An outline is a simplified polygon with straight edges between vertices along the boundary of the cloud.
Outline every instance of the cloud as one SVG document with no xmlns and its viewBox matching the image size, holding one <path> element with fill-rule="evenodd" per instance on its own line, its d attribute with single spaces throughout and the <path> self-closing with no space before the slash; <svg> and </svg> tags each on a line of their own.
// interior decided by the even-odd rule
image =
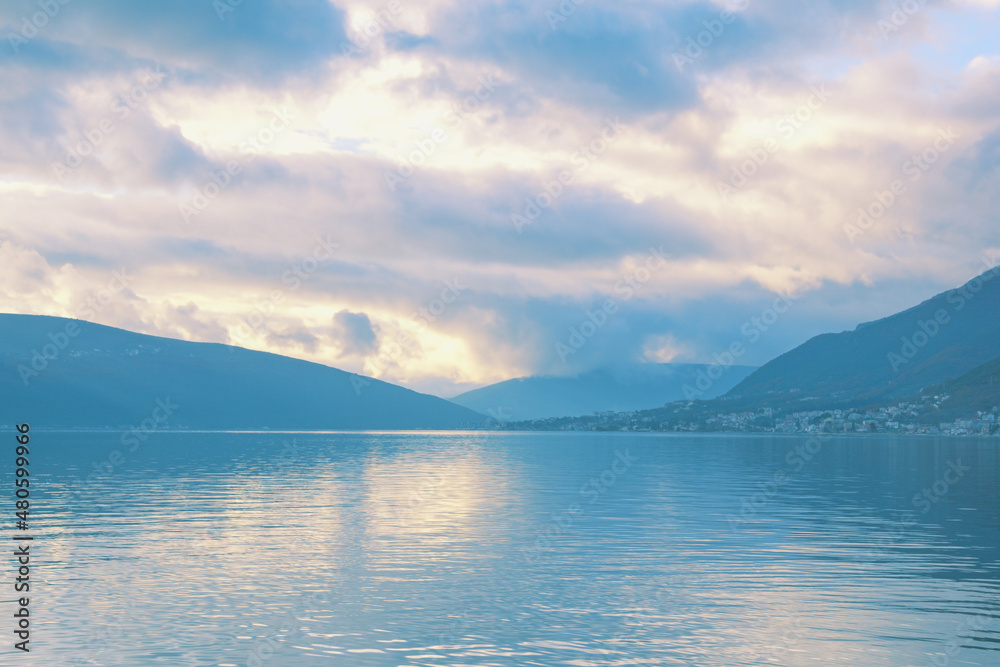
<svg viewBox="0 0 1000 667">
<path fill-rule="evenodd" d="M 242 3 L 219 17 L 211 2 L 140 3 L 77 1 L 66 4 L 28 44 L 0 51 L 0 158 L 4 270 L 0 305 L 6 310 L 73 316 L 123 268 L 135 276 L 93 319 L 147 333 L 232 343 L 305 358 L 444 394 L 519 375 L 572 372 L 645 360 L 710 362 L 783 295 L 796 303 L 749 348 L 744 363 L 762 363 L 813 335 L 881 317 L 970 278 L 985 251 L 998 248 L 996 168 L 1000 116 L 997 55 L 977 41 L 973 58 L 953 28 L 985 21 L 985 9 L 948 4 L 922 11 L 889 40 L 878 33 L 886 3 L 752 1 L 719 28 L 726 2 L 586 2 L 561 21 L 548 16 L 560 3 L 460 3 L 444 0 L 406 5 L 357 57 L 340 55 L 345 23 L 356 28 L 382 5 L 376 2 Z M 906 192 L 859 238 L 844 229 L 896 179 L 905 179 Z M 902 169 L 949 126 L 959 139 L 914 181 Z M 35 2 L 12 2 L 0 8 L 0 22 L 15 30 Z M 670 257 L 625 298 L 652 248 Z M 558 352 L 589 320 L 597 329 L 568 354 Z M 928 44 L 948 55 L 947 72 L 926 65 Z M 718 188 L 742 168 L 746 180 L 725 198 Z M 165 73 L 160 83 L 134 95 L 150 69 Z M 83 159 L 65 174 L 53 169 L 73 152 Z M 205 203 L 186 221 L 179 212 L 198 197 Z M 602 139 L 609 120 L 624 126 L 613 141 Z M 702 36 L 691 62 L 674 60 Z M 386 175 L 406 173 L 391 188 Z"/>
<path fill-rule="evenodd" d="M 270 345 L 280 348 L 286 349 L 293 348 L 297 345 L 300 346 L 302 351 L 308 353 L 315 352 L 321 341 L 320 337 L 316 335 L 309 329 L 305 327 L 300 326 L 298 327 L 288 327 L 279 332 L 269 332 L 267 340 Z"/>
<path fill-rule="evenodd" d="M 855 2 L 816 2 L 806 6 L 789 3 L 739 0 L 730 2 L 640 2 L 535 3 L 449 4 L 426 9 L 425 34 L 417 35 L 404 30 L 389 34 L 390 49 L 438 56 L 443 59 L 489 63 L 514 74 L 519 86 L 530 90 L 532 96 L 552 98 L 577 106 L 593 107 L 633 116 L 656 112 L 674 112 L 700 106 L 699 79 L 730 69 L 747 70 L 763 75 L 791 77 L 797 69 L 789 59 L 792 55 L 837 53 L 857 46 L 864 38 L 877 36 L 878 4 L 863 0 Z"/>
<path fill-rule="evenodd" d="M 102 0 L 98 2 L 74 2 L 65 5 L 38 30 L 38 34 L 17 51 L 25 60 L 40 63 L 55 58 L 57 51 L 47 45 L 52 42 L 81 47 L 101 45 L 100 50 L 117 50 L 122 58 L 144 59 L 168 64 L 186 72 L 191 79 L 217 83 L 228 80 L 253 81 L 255 85 L 276 85 L 289 76 L 313 72 L 340 51 L 340 45 L 345 39 L 342 12 L 325 0 L 304 0 L 236 3 L 231 1 L 176 0 L 168 3 L 137 3 L 126 0 Z M 38 13 L 39 3 L 29 0 L 5 2 L 0 12 L 0 23 L 7 23 L 9 30 L 19 32 L 24 20 Z"/>
<path fill-rule="evenodd" d="M 341 347 L 341 356 L 364 355 L 369 354 L 375 350 L 378 335 L 376 330 L 366 313 L 353 313 L 345 310 L 337 313 L 333 319 L 332 335 Z"/>
<path fill-rule="evenodd" d="M 981 192 L 988 191 L 995 194 L 997 182 L 1000 178 L 1000 125 L 976 142 L 963 159 L 956 161 L 954 173 L 965 181 L 967 187 L 970 191 L 977 190 Z"/>
</svg>

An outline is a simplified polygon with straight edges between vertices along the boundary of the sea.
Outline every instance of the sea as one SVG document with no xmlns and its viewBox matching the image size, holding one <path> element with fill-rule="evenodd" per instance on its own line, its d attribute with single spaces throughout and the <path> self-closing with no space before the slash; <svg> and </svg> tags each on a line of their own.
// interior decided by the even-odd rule
<svg viewBox="0 0 1000 667">
<path fill-rule="evenodd" d="M 31 505 L 27 530 L 14 528 L 13 434 L 2 471 L 10 507 L 3 531 L 11 554 L 15 537 L 31 536 L 30 593 L 13 593 L 17 557 L 7 555 L 1 567 L 0 664 L 21 666 L 420 667 L 743 665 L 891 666 L 1000 665 L 1000 439 L 856 436 L 755 436 L 633 433 L 375 432 L 156 432 L 141 440 L 115 432 L 32 431 L 30 446 Z M 17 598 L 30 597 L 30 653 L 15 649 Z"/>
</svg>

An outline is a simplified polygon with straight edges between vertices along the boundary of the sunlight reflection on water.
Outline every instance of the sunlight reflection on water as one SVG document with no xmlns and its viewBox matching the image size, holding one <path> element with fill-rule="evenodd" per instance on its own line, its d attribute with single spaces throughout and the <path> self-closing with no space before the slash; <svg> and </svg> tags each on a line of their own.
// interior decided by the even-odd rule
<svg viewBox="0 0 1000 667">
<path fill-rule="evenodd" d="M 806 441 L 794 438 L 684 437 L 618 434 L 243 434 L 157 433 L 131 461 L 90 487 L 80 484 L 116 445 L 116 434 L 38 433 L 46 451 L 33 461 L 39 506 L 38 583 L 32 589 L 33 650 L 24 665 L 310 665 L 407 666 L 524 665 L 937 665 L 1000 665 L 1000 472 L 997 440 L 839 439 L 827 443 L 808 461 L 797 461 L 788 454 Z M 915 498 L 941 478 L 955 460 L 969 471 L 926 505 Z"/>
</svg>

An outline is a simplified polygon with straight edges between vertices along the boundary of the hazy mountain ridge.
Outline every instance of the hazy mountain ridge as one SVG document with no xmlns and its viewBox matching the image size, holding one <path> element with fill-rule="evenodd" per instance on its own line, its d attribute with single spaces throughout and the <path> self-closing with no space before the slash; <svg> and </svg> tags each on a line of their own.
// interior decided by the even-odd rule
<svg viewBox="0 0 1000 667">
<path fill-rule="evenodd" d="M 697 383 L 700 374 L 705 374 L 712 366 L 699 364 L 637 364 L 631 366 L 593 370 L 576 376 L 534 376 L 509 380 L 464 393 L 451 399 L 455 403 L 488 415 L 500 421 L 509 421 L 582 416 L 605 411 L 625 411 L 651 409 L 684 398 L 684 387 Z M 711 383 L 711 397 L 721 395 L 751 373 L 755 367 L 733 365 L 717 380 Z"/>
<path fill-rule="evenodd" d="M 165 400 L 178 407 L 163 425 L 205 429 L 442 429 L 472 427 L 484 423 L 484 416 L 439 398 L 311 362 L 220 344 L 190 342 L 139 334 L 92 323 L 47 316 L 0 314 L 0 399 L 6 422 L 29 421 L 40 427 L 116 427 L 138 423 L 150 417 Z"/>
</svg>

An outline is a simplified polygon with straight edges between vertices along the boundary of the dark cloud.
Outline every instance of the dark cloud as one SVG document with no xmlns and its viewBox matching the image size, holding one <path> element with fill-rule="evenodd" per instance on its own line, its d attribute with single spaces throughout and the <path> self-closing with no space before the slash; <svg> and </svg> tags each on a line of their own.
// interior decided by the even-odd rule
<svg viewBox="0 0 1000 667">
<path fill-rule="evenodd" d="M 63 42 L 90 49 L 115 49 L 136 58 L 146 58 L 187 70 L 194 76 L 218 77 L 252 82 L 256 85 L 279 82 L 289 75 L 315 71 L 339 53 L 345 38 L 342 12 L 325 0 L 307 0 L 242 2 L 191 0 L 174 0 L 170 2 L 136 2 L 129 0 L 102 0 L 98 2 L 74 2 L 63 6 L 20 51 L 39 65 L 65 59 L 71 47 L 55 47 L 46 42 Z M 9 30 L 18 31 L 24 16 L 30 17 L 39 11 L 38 3 L 32 0 L 13 0 L 0 7 L 0 24 L 6 23 Z M 232 11 L 220 11 L 218 7 L 230 7 Z"/>
<path fill-rule="evenodd" d="M 1000 127 L 998 127 L 977 141 L 974 146 L 949 167 L 949 174 L 962 181 L 969 191 L 977 190 L 996 194 L 998 178 L 1000 174 Z"/>
<path fill-rule="evenodd" d="M 638 204 L 615 192 L 600 187 L 569 185 L 548 205 L 546 186 L 557 182 L 555 173 L 542 178 L 496 172 L 488 184 L 471 179 L 460 188 L 463 179 L 452 174 L 428 173 L 413 177 L 410 191 L 398 193 L 393 233 L 411 237 L 405 248 L 412 253 L 442 252 L 467 261 L 503 262 L 515 266 L 570 266 L 588 262 L 608 261 L 626 255 L 646 252 L 650 246 L 663 247 L 675 257 L 692 256 L 709 252 L 714 243 L 708 235 L 690 223 L 695 216 L 669 200 L 651 200 Z M 531 224 L 516 226 L 514 216 L 520 216 Z"/>
<path fill-rule="evenodd" d="M 347 311 L 340 311 L 333 317 L 333 337 L 340 344 L 342 351 L 342 356 L 363 355 L 370 354 L 376 350 L 378 335 L 366 313 L 355 313 Z"/>
<path fill-rule="evenodd" d="M 531 86 L 539 95 L 592 105 L 596 102 L 611 109 L 627 108 L 631 111 L 688 107 L 697 99 L 696 89 L 677 69 L 663 49 L 663 34 L 643 24 L 643 18 L 632 13 L 583 6 L 567 21 L 552 28 L 542 6 L 516 3 L 466 4 L 451 8 L 435 17 L 434 40 L 416 39 L 408 35 L 397 35 L 389 44 L 398 49 L 427 51 L 469 60 L 492 63 L 517 74 L 519 86 Z"/>
<path fill-rule="evenodd" d="M 758 70 L 772 79 L 776 73 L 794 71 L 804 55 L 849 49 L 860 39 L 875 36 L 880 3 L 875 1 L 835 2 L 831 0 L 804 5 L 775 0 L 742 1 L 721 5 L 709 2 L 675 3 L 650 2 L 616 3 L 467 3 L 441 11 L 433 17 L 433 36 L 420 38 L 404 33 L 389 35 L 389 47 L 402 51 L 417 51 L 495 65 L 516 74 L 518 87 L 530 87 L 535 95 L 631 116 L 691 108 L 699 105 L 699 77 L 727 68 Z M 560 12 L 560 7 L 573 7 L 573 12 Z"/>
</svg>

